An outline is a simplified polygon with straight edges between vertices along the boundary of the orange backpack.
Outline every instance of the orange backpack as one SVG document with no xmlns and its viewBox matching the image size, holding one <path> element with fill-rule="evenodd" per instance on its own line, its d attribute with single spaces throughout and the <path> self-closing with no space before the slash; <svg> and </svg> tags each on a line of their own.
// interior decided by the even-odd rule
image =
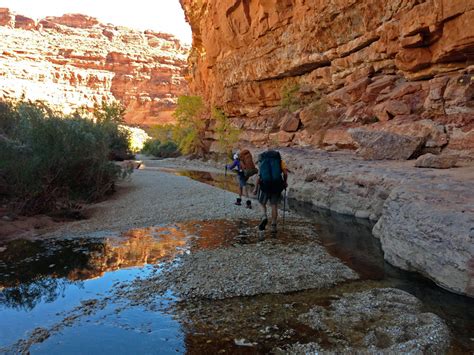
<svg viewBox="0 0 474 355">
<path fill-rule="evenodd" d="M 258 171 L 255 166 L 252 156 L 249 150 L 245 150 L 241 151 L 239 155 L 240 164 L 246 178 L 248 178 L 256 174 Z"/>
</svg>

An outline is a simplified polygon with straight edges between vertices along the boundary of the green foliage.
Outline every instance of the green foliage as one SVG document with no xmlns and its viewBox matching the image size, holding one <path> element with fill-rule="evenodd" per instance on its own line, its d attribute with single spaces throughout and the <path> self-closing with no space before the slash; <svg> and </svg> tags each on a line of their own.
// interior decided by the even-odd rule
<svg viewBox="0 0 474 355">
<path fill-rule="evenodd" d="M 124 122 L 125 107 L 119 102 L 114 102 L 108 103 L 103 101 L 101 105 L 96 105 L 92 113 L 93 119 L 95 120 L 96 124 L 103 128 L 107 134 L 109 142 L 110 154 L 109 158 L 112 160 L 119 160 L 119 161 L 127 159 L 131 157 L 131 135 L 129 131 L 121 127 L 119 124 Z"/>
<path fill-rule="evenodd" d="M 162 143 L 156 139 L 151 139 L 146 142 L 142 150 L 144 154 L 152 155 L 156 157 L 163 158 L 175 157 L 180 155 L 178 146 L 175 142 L 169 141 Z"/>
<path fill-rule="evenodd" d="M 240 130 L 232 125 L 229 119 L 222 109 L 214 107 L 212 111 L 212 116 L 216 121 L 215 131 L 217 136 L 218 146 L 219 144 L 220 151 L 226 154 L 230 154 L 234 146 L 238 141 L 240 134 Z"/>
<path fill-rule="evenodd" d="M 301 104 L 298 94 L 300 87 L 297 83 L 293 85 L 286 85 L 282 88 L 281 97 L 281 101 L 280 106 L 285 109 L 289 110 L 287 111 L 293 112 L 300 108 Z"/>
<path fill-rule="evenodd" d="M 98 124 L 109 123 L 111 122 L 116 123 L 123 123 L 124 119 L 125 111 L 125 107 L 121 103 L 117 101 L 109 102 L 103 101 L 101 105 L 95 104 L 93 111 L 93 116 Z"/>
<path fill-rule="evenodd" d="M 172 136 L 173 140 L 177 143 L 180 150 L 183 154 L 205 154 L 204 135 L 204 131 L 206 127 L 205 121 L 203 120 L 202 115 L 204 112 L 204 104 L 202 98 L 198 96 L 179 96 L 177 104 L 177 108 L 173 115 L 176 119 L 177 123 L 173 130 Z"/>
<path fill-rule="evenodd" d="M 8 188 L 1 192 L 14 199 L 19 210 L 25 214 L 46 213 L 69 204 L 73 201 L 93 201 L 99 199 L 112 190 L 116 181 L 124 175 L 122 169 L 109 161 L 112 143 L 110 137 L 112 130 L 111 126 L 78 117 L 64 118 L 41 104 L 21 103 L 15 105 L 1 103 L 0 108 L 0 173 Z"/>
<path fill-rule="evenodd" d="M 160 142 L 164 143 L 172 140 L 173 134 L 173 132 L 175 128 L 175 126 L 171 124 L 165 124 L 163 125 L 156 125 L 152 127 L 148 133 L 150 134 L 152 138 L 159 141 Z"/>
</svg>

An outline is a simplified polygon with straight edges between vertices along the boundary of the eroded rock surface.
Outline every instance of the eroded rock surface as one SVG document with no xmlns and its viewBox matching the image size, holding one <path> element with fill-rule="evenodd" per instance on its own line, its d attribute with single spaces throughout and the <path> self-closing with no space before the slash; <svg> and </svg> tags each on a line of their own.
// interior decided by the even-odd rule
<svg viewBox="0 0 474 355">
<path fill-rule="evenodd" d="M 336 1 L 260 0 L 250 2 L 237 0 L 210 1 L 180 0 L 193 31 L 193 46 L 190 58 L 191 90 L 202 95 L 211 104 L 222 107 L 243 132 L 241 139 L 260 147 L 274 141 L 283 145 L 327 147 L 331 149 L 354 149 L 358 147 L 347 133 L 348 129 L 361 126 L 382 131 L 396 129 L 392 121 L 403 122 L 405 133 L 412 137 L 419 137 L 420 122 L 440 128 L 447 139 L 424 140 L 423 147 L 436 152 L 446 149 L 468 152 L 474 152 L 474 86 L 472 61 L 474 44 L 474 28 L 469 21 L 474 15 L 474 2 L 462 0 L 413 0 L 392 2 L 388 5 L 376 0 L 355 1 L 351 0 Z M 281 109 L 282 97 L 304 124 L 288 128 L 288 122 L 285 118 L 286 110 Z M 210 133 L 209 145 L 217 138 Z M 466 153 L 464 157 L 472 159 L 472 154 Z M 293 133 L 277 135 L 280 131 Z"/>
<path fill-rule="evenodd" d="M 393 190 L 384 205 L 382 216 L 374 228 L 373 232 L 376 237 L 380 238 L 385 258 L 392 264 L 406 270 L 417 271 L 429 277 L 441 286 L 456 292 L 474 297 L 474 291 L 471 285 L 472 271 L 469 264 L 474 254 L 474 235 L 470 232 L 474 225 L 474 183 L 458 183 L 454 181 L 448 183 L 442 183 L 438 182 L 411 184 L 400 186 Z"/>
<path fill-rule="evenodd" d="M 70 14 L 59 17 L 48 17 L 39 21 L 15 14 L 6 9 L 0 9 L 0 98 L 17 99 L 43 100 L 52 106 L 67 113 L 81 106 L 91 107 L 95 104 L 104 101 L 119 100 L 127 107 L 126 122 L 130 124 L 148 125 L 156 123 L 164 123 L 170 120 L 177 96 L 186 92 L 187 85 L 183 76 L 183 70 L 186 66 L 187 48 L 171 35 L 149 31 L 142 32 L 123 27 L 100 23 L 96 18 L 78 14 Z"/>
<path fill-rule="evenodd" d="M 421 302 L 413 296 L 403 291 L 396 289 L 375 289 L 368 291 L 345 295 L 332 303 L 329 309 L 322 307 L 314 307 L 307 313 L 300 316 L 299 320 L 316 330 L 320 331 L 325 336 L 324 343 L 295 344 L 285 349 L 285 353 L 294 354 L 302 354 L 319 353 L 323 351 L 388 354 L 397 353 L 411 353 L 415 354 L 434 353 L 445 353 L 449 347 L 450 341 L 449 330 L 443 320 L 433 313 L 423 313 Z"/>
</svg>

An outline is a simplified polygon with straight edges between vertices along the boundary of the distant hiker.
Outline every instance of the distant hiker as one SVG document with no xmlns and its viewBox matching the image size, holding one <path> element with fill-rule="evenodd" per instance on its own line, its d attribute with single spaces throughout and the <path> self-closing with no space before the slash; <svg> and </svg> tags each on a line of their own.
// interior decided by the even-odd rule
<svg viewBox="0 0 474 355">
<path fill-rule="evenodd" d="M 287 185 L 287 178 L 288 174 L 286 165 L 278 151 L 270 150 L 260 154 L 258 161 L 259 169 L 259 173 L 255 192 L 262 207 L 263 215 L 257 229 L 261 232 L 261 238 L 268 222 L 267 211 L 267 203 L 270 203 L 272 211 L 271 230 L 272 234 L 276 234 L 277 230 L 278 206 L 282 198 L 282 191 L 286 189 Z"/>
<path fill-rule="evenodd" d="M 226 169 L 236 169 L 238 178 L 239 186 L 239 196 L 234 204 L 240 206 L 242 202 L 242 194 L 247 198 L 246 204 L 246 208 L 252 209 L 251 202 L 248 191 L 247 182 L 250 177 L 254 175 L 258 172 L 253 161 L 252 156 L 249 150 L 244 150 L 241 152 L 236 152 L 233 157 L 233 162 L 231 166 L 226 165 Z"/>
</svg>

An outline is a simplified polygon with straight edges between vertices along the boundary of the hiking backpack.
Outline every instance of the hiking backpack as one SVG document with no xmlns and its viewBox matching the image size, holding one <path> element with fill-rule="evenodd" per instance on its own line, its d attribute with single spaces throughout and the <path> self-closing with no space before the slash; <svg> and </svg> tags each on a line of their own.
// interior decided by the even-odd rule
<svg viewBox="0 0 474 355">
<path fill-rule="evenodd" d="M 248 178 L 256 174 L 258 171 L 255 166 L 252 156 L 249 150 L 244 150 L 240 152 L 239 157 L 241 168 L 243 172 L 245 177 Z"/>
<path fill-rule="evenodd" d="M 270 150 L 263 153 L 259 156 L 259 165 L 260 187 L 263 192 L 268 193 L 281 193 L 284 189 L 284 182 L 282 174 L 281 163 L 281 156 L 279 152 Z"/>
</svg>

